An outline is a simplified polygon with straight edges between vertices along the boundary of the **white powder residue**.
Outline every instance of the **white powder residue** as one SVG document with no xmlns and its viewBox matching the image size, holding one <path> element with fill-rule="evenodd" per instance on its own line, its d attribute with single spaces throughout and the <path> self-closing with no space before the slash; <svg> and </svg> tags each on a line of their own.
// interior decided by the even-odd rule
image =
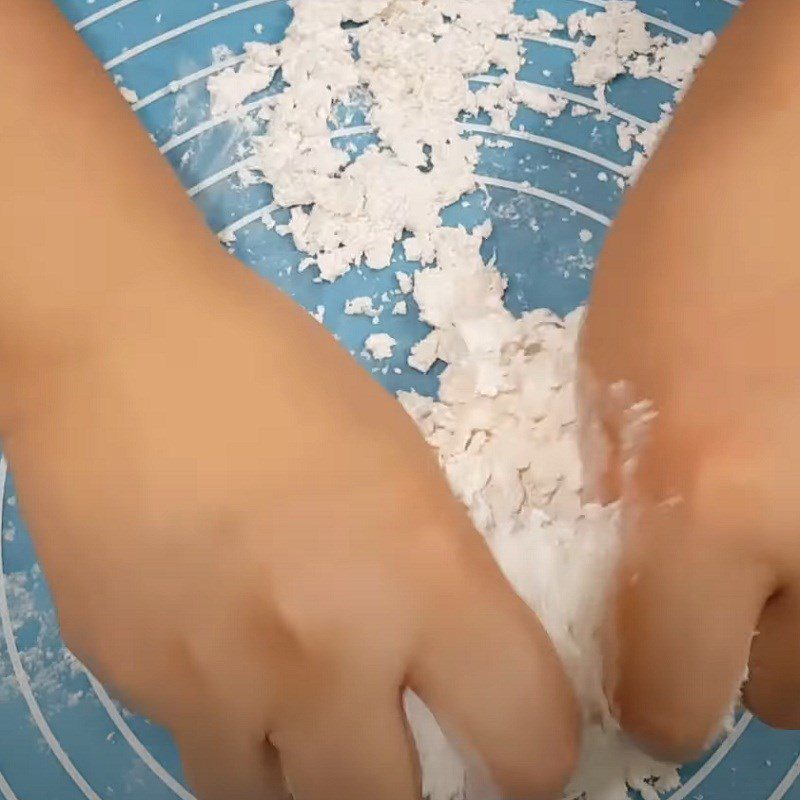
<svg viewBox="0 0 800 800">
<path fill-rule="evenodd" d="M 269 124 L 265 133 L 253 136 L 249 169 L 272 186 L 275 205 L 291 210 L 288 224 L 276 227 L 306 255 L 301 266 L 316 266 L 319 280 L 334 281 L 355 266 L 384 269 L 398 246 L 420 267 L 413 276 L 397 271 L 398 295 L 412 295 L 431 333 L 413 346 L 407 364 L 424 374 L 443 361 L 438 400 L 404 392 L 399 398 L 437 453 L 455 494 L 463 501 L 512 585 L 540 616 L 573 681 L 583 709 L 585 732 L 581 766 L 568 795 L 593 800 L 625 800 L 629 786 L 649 800 L 678 784 L 677 770 L 645 757 L 621 736 L 604 697 L 599 634 L 619 544 L 616 507 L 583 506 L 575 395 L 576 347 L 582 312 L 561 319 L 543 309 L 516 318 L 504 305 L 505 281 L 494 263 L 485 264 L 480 249 L 493 230 L 488 222 L 471 231 L 442 227 L 441 211 L 476 188 L 475 171 L 484 136 L 462 136 L 461 117 L 484 111 L 498 132 L 509 131 L 521 104 L 552 119 L 562 114 L 569 102 L 548 90 L 518 81 L 524 36 L 538 36 L 564 28 L 554 15 L 540 10 L 532 21 L 515 14 L 510 0 L 292 0 L 294 17 L 282 44 L 250 46 L 243 64 L 209 81 L 214 114 L 232 114 L 254 93 L 268 88 L 279 68 L 286 87 L 258 115 Z M 599 12 L 572 14 L 567 25 L 569 37 L 583 37 L 573 68 L 576 85 L 593 87 L 602 119 L 609 119 L 604 86 L 617 75 L 654 76 L 684 87 L 714 40 L 711 34 L 680 43 L 652 34 L 632 1 L 609 0 Z M 477 800 L 462 762 L 419 699 L 409 696 L 406 702 L 422 761 L 425 793 L 432 800 Z M 360 153 L 338 147 L 331 135 L 342 107 L 361 106 L 378 141 Z M 665 106 L 661 120 L 642 128 L 623 123 L 617 130 L 621 148 L 633 152 L 635 167 L 652 151 L 673 110 Z M 363 354 L 377 361 L 392 359 L 397 341 L 386 332 L 367 337 Z M 344 313 L 379 317 L 370 296 L 348 299 Z M 473 91 L 470 77 L 492 71 L 500 76 Z M 408 301 L 399 299 L 391 313 L 407 314 Z M 589 115 L 589 107 L 573 103 L 572 116 Z M 593 238 L 585 228 L 578 235 L 584 244 Z"/>
</svg>

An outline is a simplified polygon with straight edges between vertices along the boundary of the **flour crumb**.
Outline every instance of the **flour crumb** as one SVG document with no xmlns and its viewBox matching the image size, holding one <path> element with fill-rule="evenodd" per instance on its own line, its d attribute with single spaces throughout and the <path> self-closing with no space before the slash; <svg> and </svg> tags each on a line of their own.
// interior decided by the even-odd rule
<svg viewBox="0 0 800 800">
<path fill-rule="evenodd" d="M 381 315 L 382 308 L 376 308 L 373 303 L 372 298 L 368 296 L 360 296 L 346 300 L 344 310 L 345 314 L 351 316 L 363 315 L 373 318 L 377 318 Z"/>
<path fill-rule="evenodd" d="M 408 313 L 408 309 L 407 302 L 403 300 L 404 301 L 398 301 L 394 306 L 392 310 L 392 315 L 405 315 Z"/>
<path fill-rule="evenodd" d="M 277 47 L 259 42 L 245 43 L 245 62 L 238 67 L 230 67 L 209 78 L 207 87 L 211 97 L 211 113 L 213 117 L 223 116 L 237 110 L 246 99 L 256 93 L 265 90 L 272 82 L 280 65 Z"/>
<path fill-rule="evenodd" d="M 402 271 L 398 271 L 395 276 L 397 280 L 400 291 L 404 294 L 410 294 L 413 290 L 413 278 L 407 273 Z"/>
<path fill-rule="evenodd" d="M 582 229 L 579 233 L 579 237 L 582 243 L 586 243 L 590 242 L 593 238 L 593 234 L 590 230 L 586 229 Z"/>
<path fill-rule="evenodd" d="M 397 343 L 393 337 L 385 333 L 371 334 L 366 340 L 364 347 L 369 356 L 376 360 L 385 360 L 390 359 L 393 355 L 393 350 Z"/>
<path fill-rule="evenodd" d="M 139 98 L 138 93 L 134 90 L 124 86 L 119 86 L 119 91 L 122 96 L 124 100 L 130 104 L 134 104 L 138 102 Z"/>
<path fill-rule="evenodd" d="M 516 100 L 532 110 L 542 113 L 551 118 L 559 117 L 570 101 L 565 98 L 559 97 L 543 88 L 518 81 L 516 88 Z"/>
<path fill-rule="evenodd" d="M 663 35 L 651 35 L 647 27 L 646 16 L 637 10 L 634 0 L 608 0 L 600 11 L 590 14 L 584 9 L 572 14 L 567 21 L 568 35 L 572 38 L 581 37 L 583 43 L 571 68 L 576 86 L 603 86 L 619 75 L 628 74 L 636 78 L 655 77 L 683 89 L 689 85 L 699 64 L 715 45 L 715 35 L 710 32 L 692 35 L 687 41 L 676 42 Z"/>
<path fill-rule="evenodd" d="M 312 315 L 318 323 L 323 324 L 325 318 L 326 310 L 325 306 L 321 305 L 317 305 Z"/>
</svg>

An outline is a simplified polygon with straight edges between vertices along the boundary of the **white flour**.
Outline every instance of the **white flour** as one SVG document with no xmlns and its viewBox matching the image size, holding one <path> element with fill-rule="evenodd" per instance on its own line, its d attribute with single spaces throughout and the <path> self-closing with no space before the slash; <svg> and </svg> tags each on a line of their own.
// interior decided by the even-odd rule
<svg viewBox="0 0 800 800">
<path fill-rule="evenodd" d="M 244 63 L 209 80 L 213 113 L 227 114 L 270 84 L 279 68 L 287 87 L 259 111 L 267 132 L 253 137 L 251 171 L 273 186 L 275 204 L 292 210 L 285 230 L 325 281 L 333 281 L 359 263 L 376 270 L 389 266 L 395 244 L 402 241 L 408 260 L 421 263 L 414 276 L 396 273 L 401 293 L 412 294 L 432 332 L 414 347 L 408 364 L 425 373 L 439 360 L 446 363 L 437 400 L 403 392 L 399 398 L 438 454 L 455 494 L 464 502 L 513 586 L 540 616 L 572 677 L 584 711 L 585 735 L 582 765 L 569 790 L 573 798 L 585 793 L 587 800 L 622 800 L 633 786 L 648 800 L 677 784 L 677 770 L 645 757 L 621 739 L 604 697 L 598 632 L 618 548 L 616 508 L 581 505 L 582 470 L 578 450 L 575 398 L 576 342 L 582 313 L 575 312 L 563 320 L 542 309 L 515 318 L 504 305 L 505 280 L 494 264 L 485 264 L 479 249 L 492 230 L 489 222 L 472 231 L 442 227 L 441 211 L 476 188 L 475 170 L 484 136 L 463 136 L 459 116 L 485 110 L 499 132 L 511 129 L 520 103 L 551 118 L 562 114 L 569 101 L 516 79 L 523 62 L 520 36 L 542 36 L 566 27 L 547 12 L 530 21 L 513 13 L 513 0 L 293 0 L 294 18 L 282 45 L 249 45 Z M 709 35 L 678 44 L 650 33 L 633 3 L 611 0 L 593 17 L 580 10 L 566 22 L 568 36 L 581 38 L 574 66 L 575 84 L 593 87 L 603 103 L 605 84 L 619 75 L 654 76 L 684 87 L 714 39 Z M 423 705 L 409 696 L 409 712 L 420 749 L 426 794 L 434 800 L 477 797 L 464 768 Z M 331 125 L 338 107 L 360 102 L 380 142 L 355 158 L 331 144 Z M 617 129 L 622 150 L 635 150 L 639 163 L 654 147 L 672 109 L 666 106 L 662 120 L 644 129 L 625 125 Z M 396 341 L 386 333 L 371 334 L 364 351 L 376 361 L 390 358 Z M 345 313 L 381 318 L 370 297 L 348 300 Z M 495 68 L 503 72 L 500 82 L 472 90 L 468 78 Z M 586 106 L 573 103 L 572 116 L 594 113 Z M 391 312 L 405 314 L 408 305 L 400 299 Z"/>
</svg>

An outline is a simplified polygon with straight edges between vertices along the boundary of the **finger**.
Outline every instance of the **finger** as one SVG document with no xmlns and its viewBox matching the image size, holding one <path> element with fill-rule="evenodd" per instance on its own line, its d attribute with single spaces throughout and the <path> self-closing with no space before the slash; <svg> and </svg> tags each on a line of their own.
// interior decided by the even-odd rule
<svg viewBox="0 0 800 800">
<path fill-rule="evenodd" d="M 277 754 L 273 747 L 268 743 L 265 733 L 255 733 L 249 736 L 225 723 L 216 720 L 198 724 L 193 730 L 179 732 L 176 736 L 187 781 L 200 800 L 287 800 L 288 796 L 283 779 Z"/>
<path fill-rule="evenodd" d="M 744 542 L 747 538 L 720 531 L 697 531 L 690 526 L 684 505 L 666 505 L 642 511 L 634 530 L 630 530 L 617 585 L 617 595 L 608 636 L 607 673 L 615 710 L 627 732 L 652 754 L 669 761 L 686 761 L 709 747 L 720 732 L 721 723 L 737 695 L 746 667 L 752 636 L 769 589 L 770 578 L 765 568 L 755 563 Z"/>
<path fill-rule="evenodd" d="M 278 749 L 287 783 L 295 800 L 420 800 L 419 767 L 402 708 L 399 688 L 384 690 L 371 690 L 364 683 L 354 680 L 348 689 L 338 691 L 336 696 L 310 702 L 305 709 L 298 707 L 292 708 L 292 721 L 272 732 L 270 739 Z"/>
<path fill-rule="evenodd" d="M 505 797 L 548 798 L 558 796 L 574 769 L 579 741 L 578 713 L 572 690 L 552 645 L 535 616 L 509 586 L 481 542 L 475 540 L 478 548 L 468 570 L 450 585 L 434 615 L 435 621 L 429 624 L 409 676 L 411 687 L 424 700 L 448 735 L 453 737 L 468 762 L 481 764 Z"/>
<path fill-rule="evenodd" d="M 749 679 L 745 689 L 745 702 L 752 711 L 763 720 L 774 727 L 789 729 L 800 727 L 800 600 L 797 589 L 783 591 L 768 602 L 760 619 L 751 649 Z"/>
</svg>

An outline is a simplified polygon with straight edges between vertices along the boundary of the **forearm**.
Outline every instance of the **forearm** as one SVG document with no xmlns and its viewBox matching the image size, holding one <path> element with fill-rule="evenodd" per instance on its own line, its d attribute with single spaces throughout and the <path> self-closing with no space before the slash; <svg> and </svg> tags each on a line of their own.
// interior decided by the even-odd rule
<svg viewBox="0 0 800 800">
<path fill-rule="evenodd" d="M 682 350 L 687 361 L 694 358 L 693 341 L 680 342 L 698 327 L 687 323 L 687 316 L 704 317 L 715 342 L 696 342 L 705 356 L 705 368 L 719 369 L 745 351 L 756 348 L 766 355 L 798 329 L 797 301 L 800 296 L 800 273 L 797 256 L 797 193 L 800 180 L 800 5 L 793 0 L 752 0 L 741 10 L 698 76 L 663 143 L 630 196 L 610 236 L 597 276 L 593 306 L 599 311 L 590 324 L 602 314 L 630 320 L 631 325 L 617 326 L 617 341 L 605 343 L 609 350 L 636 348 L 629 331 L 660 325 L 666 332 L 658 340 Z M 654 361 L 665 355 L 653 352 Z"/>
<path fill-rule="evenodd" d="M 22 370 L 43 368 L 38 362 L 70 357 L 95 335 L 110 335 L 106 325 L 119 304 L 131 303 L 146 306 L 169 294 L 169 288 L 224 258 L 195 208 L 186 199 L 181 186 L 99 65 L 50 0 L 6 0 L 0 37 L 0 170 L 4 180 L 0 202 L 3 248 L 0 263 L 0 376 L 5 396 Z"/>
</svg>

